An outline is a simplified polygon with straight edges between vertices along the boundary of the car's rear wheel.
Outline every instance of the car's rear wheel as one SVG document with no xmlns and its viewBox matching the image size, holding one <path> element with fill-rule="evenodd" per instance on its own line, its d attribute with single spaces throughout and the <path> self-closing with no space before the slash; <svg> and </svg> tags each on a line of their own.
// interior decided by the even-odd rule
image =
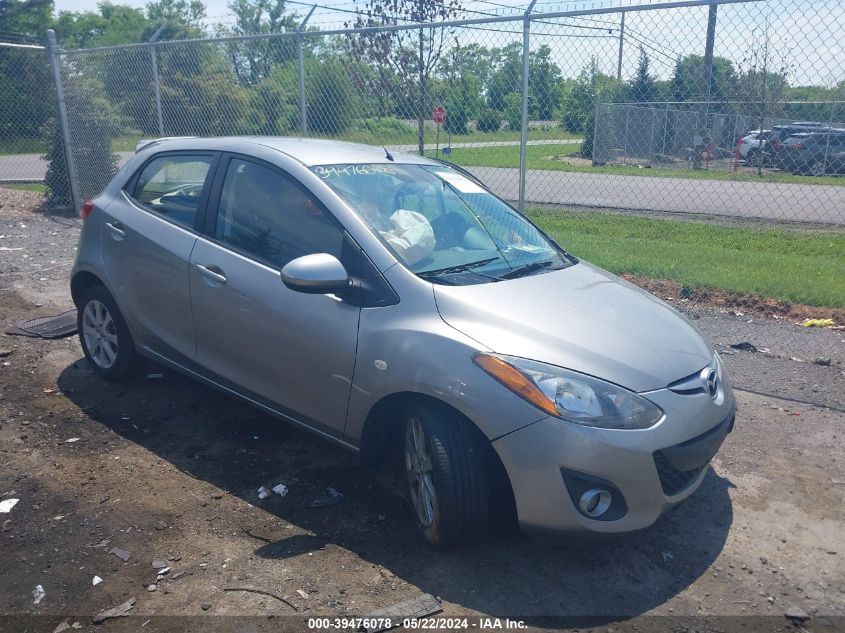
<svg viewBox="0 0 845 633">
<path fill-rule="evenodd" d="M 137 353 L 131 336 L 121 313 L 107 289 L 100 284 L 86 290 L 79 299 L 77 321 L 80 342 L 85 355 L 94 370 L 105 379 L 112 381 L 126 380 L 137 374 L 142 364 L 142 359 Z"/>
<path fill-rule="evenodd" d="M 468 540 L 483 530 L 487 522 L 488 512 L 489 483 L 481 448 L 466 421 L 445 407 L 428 404 L 413 406 L 406 417 L 404 433 L 404 464 L 415 522 L 426 540 L 437 546 Z"/>
</svg>

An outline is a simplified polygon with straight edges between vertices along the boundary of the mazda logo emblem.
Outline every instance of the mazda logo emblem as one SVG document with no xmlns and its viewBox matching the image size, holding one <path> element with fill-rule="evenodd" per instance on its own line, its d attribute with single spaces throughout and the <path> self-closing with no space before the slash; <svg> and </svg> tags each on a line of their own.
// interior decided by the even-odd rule
<svg viewBox="0 0 845 633">
<path fill-rule="evenodd" d="M 700 378 L 705 390 L 712 398 L 716 398 L 718 391 L 718 375 L 715 369 L 711 367 L 706 367 L 701 373 Z"/>
</svg>

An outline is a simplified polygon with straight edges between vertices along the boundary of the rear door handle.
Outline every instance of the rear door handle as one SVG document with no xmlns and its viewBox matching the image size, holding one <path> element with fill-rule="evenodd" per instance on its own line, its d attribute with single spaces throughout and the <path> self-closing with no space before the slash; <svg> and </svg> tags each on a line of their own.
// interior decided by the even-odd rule
<svg viewBox="0 0 845 633">
<path fill-rule="evenodd" d="M 220 284 L 226 284 L 227 280 L 226 276 L 220 270 L 213 266 L 207 267 L 198 263 L 194 266 L 201 275 Z"/>
<path fill-rule="evenodd" d="M 126 232 L 122 229 L 120 224 L 116 222 L 114 223 L 107 222 L 106 225 L 112 233 L 112 236 L 115 240 L 120 241 L 126 237 Z"/>
</svg>

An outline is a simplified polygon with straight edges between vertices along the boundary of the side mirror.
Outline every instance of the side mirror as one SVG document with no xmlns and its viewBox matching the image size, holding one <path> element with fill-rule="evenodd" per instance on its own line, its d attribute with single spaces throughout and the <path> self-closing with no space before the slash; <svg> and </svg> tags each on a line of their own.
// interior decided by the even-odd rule
<svg viewBox="0 0 845 633">
<path fill-rule="evenodd" d="M 310 294 L 330 294 L 339 293 L 348 289 L 350 282 L 347 271 L 337 258 L 324 252 L 300 257 L 291 261 L 283 267 L 280 274 L 282 282 L 290 289 L 299 292 Z"/>
</svg>

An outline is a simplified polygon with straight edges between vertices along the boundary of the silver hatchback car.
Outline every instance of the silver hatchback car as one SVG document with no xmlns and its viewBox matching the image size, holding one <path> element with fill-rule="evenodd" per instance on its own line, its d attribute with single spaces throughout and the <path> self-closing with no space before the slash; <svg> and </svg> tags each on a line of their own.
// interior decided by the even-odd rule
<svg viewBox="0 0 845 633">
<path fill-rule="evenodd" d="M 658 299 L 613 275 L 575 258 L 466 172 L 440 162 L 363 145 L 305 139 L 237 138 L 158 140 L 141 147 L 100 196 L 83 206 L 84 223 L 71 282 L 83 351 L 97 373 L 108 380 L 129 379 L 140 367 L 143 357 L 160 362 L 360 454 L 364 464 L 404 470 L 415 521 L 427 540 L 437 545 L 469 538 L 495 519 L 514 515 L 524 529 L 536 532 L 622 533 L 647 527 L 700 486 L 709 463 L 735 422 L 735 401 L 718 354 L 687 320 Z"/>
</svg>

